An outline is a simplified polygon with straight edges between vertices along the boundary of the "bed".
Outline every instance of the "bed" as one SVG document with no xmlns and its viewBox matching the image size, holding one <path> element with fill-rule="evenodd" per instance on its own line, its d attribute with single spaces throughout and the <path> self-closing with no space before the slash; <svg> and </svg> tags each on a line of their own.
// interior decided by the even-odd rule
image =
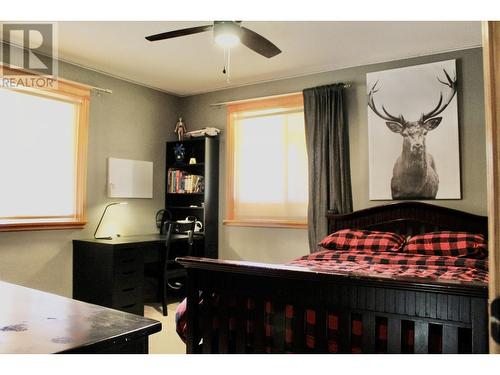
<svg viewBox="0 0 500 375">
<path fill-rule="evenodd" d="M 383 273 L 369 274 L 357 272 L 332 270 L 327 267 L 316 267 L 305 258 L 305 263 L 299 259 L 285 265 L 186 257 L 177 259 L 187 270 L 187 308 L 183 319 L 185 338 L 188 353 L 488 353 L 487 298 L 487 261 L 482 261 L 484 271 L 471 270 L 472 276 L 436 278 L 429 275 L 394 277 Z M 394 232 L 407 236 L 438 231 L 463 231 L 487 236 L 487 218 L 456 210 L 419 202 L 401 202 L 370 208 L 343 215 L 328 213 L 329 234 L 347 228 Z"/>
</svg>

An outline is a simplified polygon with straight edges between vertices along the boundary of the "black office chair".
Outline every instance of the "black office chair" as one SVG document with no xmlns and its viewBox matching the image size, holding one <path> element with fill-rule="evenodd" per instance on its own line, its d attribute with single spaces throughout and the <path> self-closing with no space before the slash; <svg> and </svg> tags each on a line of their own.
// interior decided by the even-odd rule
<svg viewBox="0 0 500 375">
<path fill-rule="evenodd" d="M 178 234 L 185 235 L 185 240 L 187 244 L 187 249 L 185 246 L 181 255 L 192 255 L 194 239 L 193 238 L 195 225 L 195 221 L 176 222 L 178 221 L 165 221 L 164 226 L 164 232 L 166 236 L 165 243 L 165 250 L 162 256 L 161 263 L 161 268 L 159 282 L 162 304 L 163 315 L 168 316 L 167 305 L 167 290 L 169 287 L 173 289 L 180 289 L 183 285 L 179 280 L 186 277 L 186 270 L 175 261 L 175 258 L 180 255 L 178 251 L 174 251 L 173 245 L 173 236 Z M 174 280 L 174 279 L 178 281 L 170 283 L 170 280 Z M 178 243 L 184 239 L 179 241 L 178 239 L 174 242 Z M 178 245 L 176 249 L 180 249 Z"/>
</svg>

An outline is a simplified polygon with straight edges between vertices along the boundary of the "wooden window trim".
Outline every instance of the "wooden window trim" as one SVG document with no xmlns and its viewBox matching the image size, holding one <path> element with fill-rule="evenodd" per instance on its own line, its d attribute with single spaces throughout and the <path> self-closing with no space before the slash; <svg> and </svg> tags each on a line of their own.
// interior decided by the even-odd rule
<svg viewBox="0 0 500 375">
<path fill-rule="evenodd" d="M 226 159 L 227 172 L 226 175 L 226 190 L 227 194 L 226 211 L 226 220 L 223 220 L 223 224 L 229 226 L 262 227 L 291 228 L 307 228 L 307 222 L 297 221 L 258 219 L 237 219 L 234 215 L 234 133 L 233 114 L 236 112 L 258 110 L 277 107 L 288 108 L 292 108 L 303 107 L 303 96 L 301 92 L 297 94 L 245 101 L 227 105 L 227 136 Z"/>
<path fill-rule="evenodd" d="M 43 230 L 60 229 L 82 229 L 87 222 L 86 210 L 87 162 L 88 136 L 89 104 L 91 91 L 91 87 L 83 84 L 59 78 L 54 80 L 57 84 L 57 88 L 49 87 L 33 87 L 28 80 L 28 85 L 17 88 L 11 88 L 11 90 L 23 92 L 29 92 L 29 94 L 70 102 L 77 105 L 77 111 L 76 150 L 77 154 L 75 160 L 76 165 L 75 188 L 75 215 L 68 216 L 68 220 L 60 220 L 56 222 L 42 221 L 35 221 L 38 219 L 51 219 L 48 217 L 28 217 L 34 221 L 30 222 L 10 223 L 0 224 L 0 232 L 7 231 Z M 0 64 L 1 77 L 6 73 L 12 76 L 21 76 L 26 77 L 30 72 L 25 70 L 15 69 Z M 28 219 L 21 217 L 11 218 L 14 219 Z"/>
<path fill-rule="evenodd" d="M 259 227 L 268 227 L 283 228 L 300 229 L 307 228 L 307 222 L 297 221 L 268 220 L 262 219 L 255 219 L 253 220 L 224 220 L 222 224 L 229 226 Z"/>
</svg>

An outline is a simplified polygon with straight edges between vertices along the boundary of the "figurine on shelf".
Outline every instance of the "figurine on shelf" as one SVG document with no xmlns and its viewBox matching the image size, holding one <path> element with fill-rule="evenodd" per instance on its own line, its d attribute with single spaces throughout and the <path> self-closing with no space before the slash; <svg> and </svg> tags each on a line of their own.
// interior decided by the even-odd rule
<svg viewBox="0 0 500 375">
<path fill-rule="evenodd" d="M 187 130 L 187 128 L 185 124 L 182 120 L 182 118 L 181 116 L 175 126 L 174 132 L 177 133 L 179 142 L 180 141 L 182 141 Z"/>
</svg>

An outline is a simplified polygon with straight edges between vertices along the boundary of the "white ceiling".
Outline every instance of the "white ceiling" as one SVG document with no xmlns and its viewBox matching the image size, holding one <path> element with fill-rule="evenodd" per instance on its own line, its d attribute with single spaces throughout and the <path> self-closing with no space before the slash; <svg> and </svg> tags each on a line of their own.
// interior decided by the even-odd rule
<svg viewBox="0 0 500 375">
<path fill-rule="evenodd" d="M 292 22 L 284 21 L 244 21 L 242 25 L 266 37 L 281 49 L 282 53 L 269 60 L 241 45 L 231 51 L 231 80 L 228 84 L 222 72 L 224 61 L 223 49 L 214 44 L 212 31 L 152 43 L 143 38 L 148 35 L 189 27 L 204 25 L 211 22 L 188 22 L 174 21 L 156 22 L 59 22 L 59 58 L 151 87 L 182 96 L 190 95 L 260 82 L 327 71 L 336 69 L 472 47 L 481 45 L 481 22 L 463 22 L 459 21 L 443 22 L 387 22 L 373 21 L 369 22 L 311 21 Z"/>
</svg>

